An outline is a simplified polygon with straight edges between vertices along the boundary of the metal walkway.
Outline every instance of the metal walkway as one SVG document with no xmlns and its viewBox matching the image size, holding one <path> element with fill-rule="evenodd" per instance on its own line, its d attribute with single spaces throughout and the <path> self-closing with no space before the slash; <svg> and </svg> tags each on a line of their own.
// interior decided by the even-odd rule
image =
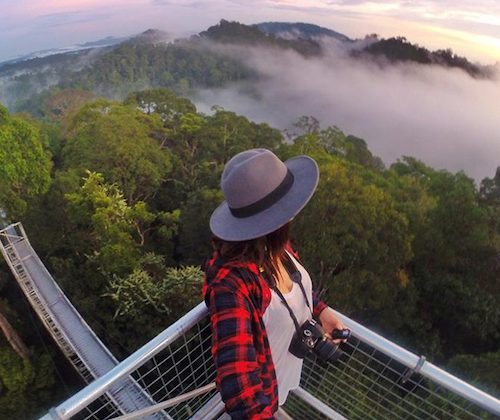
<svg viewBox="0 0 500 420">
<path fill-rule="evenodd" d="M 37 314 L 63 353 L 87 383 L 102 376 L 116 366 L 118 362 L 85 321 L 60 289 L 33 249 L 21 224 L 17 223 L 0 230 L 0 248 L 4 257 L 21 288 Z M 145 393 L 134 380 L 124 377 L 108 389 L 100 405 L 105 404 L 112 406 L 114 411 L 124 413 L 132 412 L 150 406 L 154 403 L 149 394 Z M 165 418 L 164 413 L 158 413 L 154 418 Z"/>
</svg>

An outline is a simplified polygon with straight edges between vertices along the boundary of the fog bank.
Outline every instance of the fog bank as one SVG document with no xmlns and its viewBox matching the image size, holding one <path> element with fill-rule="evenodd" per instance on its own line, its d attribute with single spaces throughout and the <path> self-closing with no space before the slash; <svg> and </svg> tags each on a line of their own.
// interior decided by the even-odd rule
<svg viewBox="0 0 500 420">
<path fill-rule="evenodd" d="M 382 158 L 387 165 L 403 155 L 415 156 L 436 169 L 444 168 L 454 172 L 462 170 L 478 181 L 487 176 L 492 177 L 500 163 L 500 81 L 474 79 L 461 70 L 410 64 L 389 65 L 382 67 L 376 64 L 350 58 L 334 48 L 324 58 L 306 59 L 295 53 L 241 48 L 237 52 L 249 66 L 257 70 L 260 76 L 251 93 L 241 85 L 218 90 L 202 90 L 195 101 L 200 110 L 206 112 L 215 104 L 244 115 L 256 121 L 264 121 L 281 129 L 289 127 L 300 115 L 312 115 L 319 119 L 323 127 L 336 125 L 345 132 L 364 138 L 372 152 Z"/>
</svg>

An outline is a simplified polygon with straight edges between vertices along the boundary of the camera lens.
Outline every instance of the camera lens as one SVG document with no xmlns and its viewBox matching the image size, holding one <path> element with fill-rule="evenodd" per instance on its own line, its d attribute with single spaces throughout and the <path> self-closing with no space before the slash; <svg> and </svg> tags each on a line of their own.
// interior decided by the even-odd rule
<svg viewBox="0 0 500 420">
<path fill-rule="evenodd" d="M 316 345 L 314 352 L 319 358 L 327 362 L 336 362 L 339 358 L 343 352 L 339 348 L 339 346 L 334 344 L 329 341 L 325 340 L 320 340 Z"/>
<path fill-rule="evenodd" d="M 351 335 L 351 331 L 348 329 L 334 329 L 331 333 L 332 340 L 333 339 L 345 339 L 343 340 L 349 339 Z"/>
</svg>

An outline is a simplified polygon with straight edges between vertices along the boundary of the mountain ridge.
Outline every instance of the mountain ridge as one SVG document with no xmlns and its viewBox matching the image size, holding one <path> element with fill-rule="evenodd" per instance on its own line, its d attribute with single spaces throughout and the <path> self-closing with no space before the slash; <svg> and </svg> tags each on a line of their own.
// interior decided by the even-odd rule
<svg viewBox="0 0 500 420">
<path fill-rule="evenodd" d="M 298 38 L 310 40 L 317 40 L 322 37 L 326 37 L 335 39 L 341 42 L 353 42 L 353 40 L 345 35 L 325 27 L 313 24 L 301 22 L 264 22 L 253 25 L 257 27 L 262 31 L 266 32 L 285 39 L 296 39 Z"/>
<path fill-rule="evenodd" d="M 59 54 L 74 53 L 88 49 L 101 48 L 107 47 L 119 44 L 128 40 L 131 37 L 121 37 L 107 36 L 107 37 L 96 40 L 63 47 L 45 49 L 31 52 L 27 54 L 23 54 L 16 57 L 0 61 L 0 68 L 6 65 L 10 65 L 24 62 L 29 60 L 48 57 Z"/>
<path fill-rule="evenodd" d="M 34 96 L 54 86 L 61 89 L 76 88 L 111 97 L 121 97 L 131 91 L 146 87 L 167 87 L 179 93 L 206 88 L 218 88 L 237 81 L 248 81 L 257 76 L 256 72 L 246 64 L 241 55 L 234 55 L 227 49 L 213 49 L 212 45 L 232 45 L 295 51 L 306 59 L 310 57 L 320 58 L 330 51 L 335 52 L 339 50 L 357 60 L 368 60 L 383 67 L 401 62 L 461 69 L 474 78 L 493 79 L 498 73 L 498 67 L 489 67 L 475 64 L 449 50 L 430 51 L 401 37 L 382 39 L 373 34 L 361 40 L 353 40 L 340 33 L 315 25 L 303 23 L 272 22 L 250 25 L 223 20 L 190 38 L 175 39 L 165 31 L 150 29 L 121 41 L 116 38 L 107 38 L 82 44 L 83 49 L 28 59 L 23 61 L 0 64 L 0 101 L 5 103 L 12 109 L 22 110 L 33 109 L 31 103 Z M 332 38 L 336 43 L 323 42 Z M 264 26 L 268 32 L 260 29 L 259 25 Z M 117 41 L 112 46 L 107 43 Z"/>
</svg>

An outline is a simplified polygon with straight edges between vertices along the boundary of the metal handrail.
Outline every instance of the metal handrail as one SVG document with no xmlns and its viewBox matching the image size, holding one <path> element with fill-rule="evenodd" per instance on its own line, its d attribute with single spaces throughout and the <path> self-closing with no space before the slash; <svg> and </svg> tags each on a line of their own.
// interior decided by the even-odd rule
<svg viewBox="0 0 500 420">
<path fill-rule="evenodd" d="M 202 302 L 173 324 L 105 374 L 97 379 L 54 409 L 47 415 L 41 418 L 45 420 L 52 419 L 68 419 L 79 412 L 106 392 L 115 383 L 135 370 L 187 332 L 192 327 L 209 313 L 206 305 Z"/>
<path fill-rule="evenodd" d="M 129 374 L 171 344 L 207 315 L 208 311 L 203 301 L 165 330 L 110 371 L 86 387 L 52 411 L 57 414 L 57 419 L 66 419 L 77 413 L 99 397 L 117 381 Z M 492 396 L 472 386 L 399 346 L 386 339 L 340 313 L 336 312 L 346 327 L 350 328 L 354 336 L 403 364 L 416 373 L 434 381 L 450 391 L 458 394 L 495 415 L 500 415 L 500 401 Z M 47 420 L 55 417 L 46 417 Z"/>
<path fill-rule="evenodd" d="M 154 405 L 131 413 L 114 418 L 114 420 L 136 420 L 144 418 L 149 415 L 171 407 L 195 397 L 205 394 L 215 389 L 215 381 L 209 384 L 194 390 Z"/>
<path fill-rule="evenodd" d="M 338 312 L 336 313 L 347 328 L 349 328 L 354 336 L 401 363 L 417 373 L 439 384 L 445 388 L 473 402 L 479 406 L 496 415 L 500 416 L 500 400 L 480 390 L 427 361 L 422 357 L 416 355 L 388 340 L 342 314 Z"/>
</svg>

